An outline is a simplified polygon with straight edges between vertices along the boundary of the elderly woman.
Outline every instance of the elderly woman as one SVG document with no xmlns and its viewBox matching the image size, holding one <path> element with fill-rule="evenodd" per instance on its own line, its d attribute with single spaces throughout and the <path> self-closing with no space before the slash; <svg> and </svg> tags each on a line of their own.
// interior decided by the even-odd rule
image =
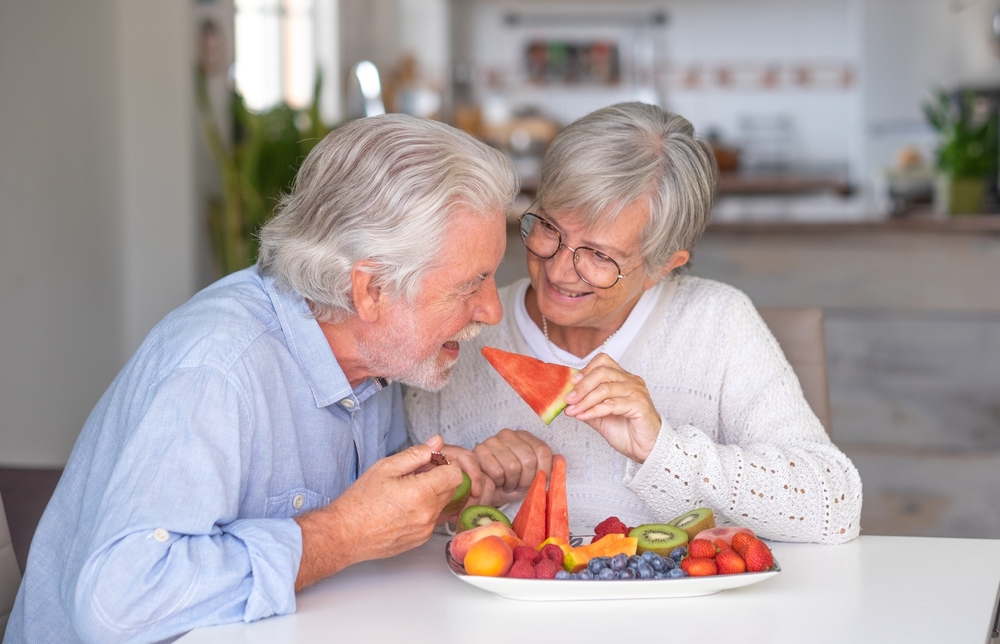
<svg viewBox="0 0 1000 644">
<path fill-rule="evenodd" d="M 689 121 L 645 103 L 627 103 L 601 109 L 573 123 L 554 141 L 545 157 L 536 207 L 520 217 L 520 233 L 528 252 L 528 278 L 500 290 L 505 314 L 500 326 L 484 329 L 472 348 L 491 346 L 579 368 L 565 412 L 546 427 L 475 350 L 462 352 L 449 385 L 437 394 L 410 389 L 403 395 L 411 440 L 419 443 L 440 432 L 447 442 L 474 449 L 482 468 L 496 483 L 495 503 L 520 500 L 538 469 L 549 470 L 552 451 L 566 456 L 569 511 L 572 531 L 583 534 L 612 514 L 629 525 L 667 521 L 695 507 L 712 507 L 719 522 L 748 526 L 761 536 L 777 540 L 840 543 L 858 536 L 862 494 L 859 474 L 848 458 L 833 445 L 806 401 L 794 372 L 748 297 L 728 285 L 679 273 L 708 223 L 718 174 L 709 146 L 695 138 Z"/>
</svg>

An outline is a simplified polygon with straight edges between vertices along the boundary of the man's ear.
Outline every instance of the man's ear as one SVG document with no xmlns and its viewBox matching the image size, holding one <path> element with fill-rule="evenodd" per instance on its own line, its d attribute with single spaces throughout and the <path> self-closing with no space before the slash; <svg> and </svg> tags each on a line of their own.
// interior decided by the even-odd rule
<svg viewBox="0 0 1000 644">
<path fill-rule="evenodd" d="M 352 295 L 356 312 L 361 320 L 367 322 L 377 321 L 387 300 L 387 296 L 383 291 L 374 272 L 378 264 L 369 260 L 356 262 L 351 269 Z"/>
</svg>

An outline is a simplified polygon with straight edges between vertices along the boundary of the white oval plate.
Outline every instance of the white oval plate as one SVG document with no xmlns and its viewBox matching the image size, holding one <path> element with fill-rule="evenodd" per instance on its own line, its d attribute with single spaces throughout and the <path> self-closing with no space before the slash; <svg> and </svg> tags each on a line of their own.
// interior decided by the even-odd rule
<svg viewBox="0 0 1000 644">
<path fill-rule="evenodd" d="M 446 558 L 449 568 L 456 577 L 471 585 L 507 598 L 528 601 L 557 601 L 664 598 L 691 597 L 709 595 L 762 582 L 779 574 L 780 568 L 775 560 L 775 570 L 765 572 L 658 580 L 560 580 L 518 579 L 467 575 L 462 565 L 450 556 L 450 540 L 446 548 Z"/>
</svg>

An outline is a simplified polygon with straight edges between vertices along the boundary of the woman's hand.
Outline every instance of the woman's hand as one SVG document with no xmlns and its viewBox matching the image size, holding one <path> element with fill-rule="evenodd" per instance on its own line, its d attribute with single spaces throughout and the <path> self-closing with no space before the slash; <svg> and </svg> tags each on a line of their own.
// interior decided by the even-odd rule
<svg viewBox="0 0 1000 644">
<path fill-rule="evenodd" d="M 548 445 L 529 432 L 522 430 L 513 430 L 505 428 L 475 447 L 473 451 L 478 458 L 480 468 L 492 481 L 496 488 L 492 496 L 492 504 L 498 506 L 523 498 L 540 468 L 548 474 L 551 470 L 552 452 Z"/>
<path fill-rule="evenodd" d="M 644 462 L 654 445 L 662 425 L 661 417 L 654 407 L 643 379 L 625 371 L 608 354 L 600 353 L 573 378 L 575 388 L 565 397 L 568 405 L 564 413 L 591 426 L 617 451 L 639 463 Z"/>
</svg>

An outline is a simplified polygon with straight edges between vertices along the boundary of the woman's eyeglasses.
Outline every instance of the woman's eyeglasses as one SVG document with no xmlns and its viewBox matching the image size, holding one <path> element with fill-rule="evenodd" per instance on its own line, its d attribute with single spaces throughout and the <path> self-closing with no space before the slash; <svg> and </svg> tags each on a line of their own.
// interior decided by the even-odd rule
<svg viewBox="0 0 1000 644">
<path fill-rule="evenodd" d="M 581 279 L 590 286 L 603 289 L 611 288 L 621 279 L 626 276 L 620 272 L 619 264 L 605 253 L 589 247 L 570 248 L 563 243 L 561 233 L 548 221 L 536 214 L 528 212 L 519 217 L 520 236 L 527 250 L 541 259 L 551 259 L 563 248 L 572 251 L 574 268 Z"/>
</svg>

